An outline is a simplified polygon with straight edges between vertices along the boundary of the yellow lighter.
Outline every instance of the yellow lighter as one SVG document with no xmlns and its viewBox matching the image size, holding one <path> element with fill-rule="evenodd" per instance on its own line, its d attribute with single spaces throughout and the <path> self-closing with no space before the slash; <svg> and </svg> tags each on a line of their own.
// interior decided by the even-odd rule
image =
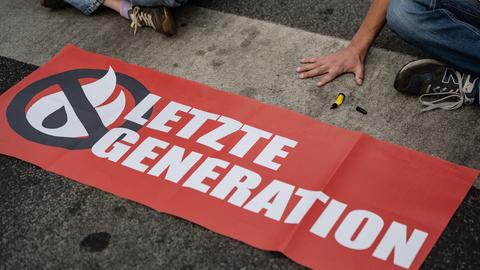
<svg viewBox="0 0 480 270">
<path fill-rule="evenodd" d="M 337 96 L 335 103 L 332 104 L 331 109 L 334 109 L 338 107 L 343 103 L 345 98 L 345 94 L 341 93 L 340 92 Z"/>
</svg>

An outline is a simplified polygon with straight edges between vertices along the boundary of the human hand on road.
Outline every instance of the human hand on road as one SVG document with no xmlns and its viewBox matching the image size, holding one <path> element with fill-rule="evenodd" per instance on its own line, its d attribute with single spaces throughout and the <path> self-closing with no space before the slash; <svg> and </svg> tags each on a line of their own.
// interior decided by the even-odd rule
<svg viewBox="0 0 480 270">
<path fill-rule="evenodd" d="M 357 50 L 353 47 L 349 46 L 333 54 L 319 57 L 317 58 L 305 58 L 301 60 L 302 65 L 296 69 L 299 78 L 302 79 L 310 78 L 323 75 L 323 76 L 317 84 L 319 87 L 324 85 L 341 75 L 345 73 L 353 73 L 355 76 L 355 81 L 358 86 L 362 85 L 364 77 L 364 61 L 365 55 Z"/>
</svg>

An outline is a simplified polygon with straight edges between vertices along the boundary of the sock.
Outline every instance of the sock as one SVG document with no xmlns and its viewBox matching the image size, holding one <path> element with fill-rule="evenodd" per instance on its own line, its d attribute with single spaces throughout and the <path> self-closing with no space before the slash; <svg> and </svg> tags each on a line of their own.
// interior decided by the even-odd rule
<svg viewBox="0 0 480 270">
<path fill-rule="evenodd" d="M 132 9 L 132 5 L 129 1 L 125 0 L 122 0 L 121 2 L 120 11 L 120 15 L 125 18 L 128 19 L 130 19 L 130 12 L 128 12 Z"/>
<path fill-rule="evenodd" d="M 476 84 L 476 90 L 477 92 L 475 94 L 475 103 L 476 105 L 480 105 L 480 76 L 474 79 Z M 475 88 L 474 86 L 474 90 L 475 92 Z"/>
</svg>

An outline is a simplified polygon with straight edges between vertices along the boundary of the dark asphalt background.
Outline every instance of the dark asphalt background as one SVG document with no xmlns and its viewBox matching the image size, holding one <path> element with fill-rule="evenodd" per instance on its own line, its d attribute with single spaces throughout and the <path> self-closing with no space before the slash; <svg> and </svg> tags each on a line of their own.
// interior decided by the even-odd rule
<svg viewBox="0 0 480 270">
<path fill-rule="evenodd" d="M 256 19 L 268 21 L 308 31 L 349 40 L 356 32 L 368 10 L 371 0 L 342 0 L 338 1 L 332 0 L 255 0 L 189 0 L 192 4 L 211 9 L 239 15 Z M 427 56 L 418 49 L 397 38 L 394 33 L 385 27 L 375 41 L 374 46 L 403 53 L 422 57 Z"/>
<path fill-rule="evenodd" d="M 280 253 L 263 251 L 212 232 L 190 222 L 152 210 L 144 206 L 83 185 L 63 177 L 45 171 L 35 166 L 0 154 L 0 269 L 243 269 L 303 269 Z M 368 7 L 370 1 L 280 0 L 257 1 L 249 0 L 192 0 L 193 4 L 209 8 L 278 23 L 327 35 L 348 39 L 353 35 Z M 422 269 L 480 269 L 480 191 L 473 187 L 423 265 Z M 5 91 L 37 67 L 0 56 L 0 94 Z M 419 51 L 400 41 L 387 29 L 380 36 L 375 46 L 414 55 L 421 55 Z"/>
</svg>

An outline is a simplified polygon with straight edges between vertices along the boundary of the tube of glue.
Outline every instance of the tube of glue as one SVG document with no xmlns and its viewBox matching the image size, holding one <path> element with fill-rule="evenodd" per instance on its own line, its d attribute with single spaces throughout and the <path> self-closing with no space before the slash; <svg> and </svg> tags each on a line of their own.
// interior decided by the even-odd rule
<svg viewBox="0 0 480 270">
<path fill-rule="evenodd" d="M 345 94 L 341 93 L 340 92 L 337 96 L 335 103 L 334 103 L 331 105 L 331 109 L 334 109 L 338 107 L 344 102 L 345 98 Z"/>
</svg>

